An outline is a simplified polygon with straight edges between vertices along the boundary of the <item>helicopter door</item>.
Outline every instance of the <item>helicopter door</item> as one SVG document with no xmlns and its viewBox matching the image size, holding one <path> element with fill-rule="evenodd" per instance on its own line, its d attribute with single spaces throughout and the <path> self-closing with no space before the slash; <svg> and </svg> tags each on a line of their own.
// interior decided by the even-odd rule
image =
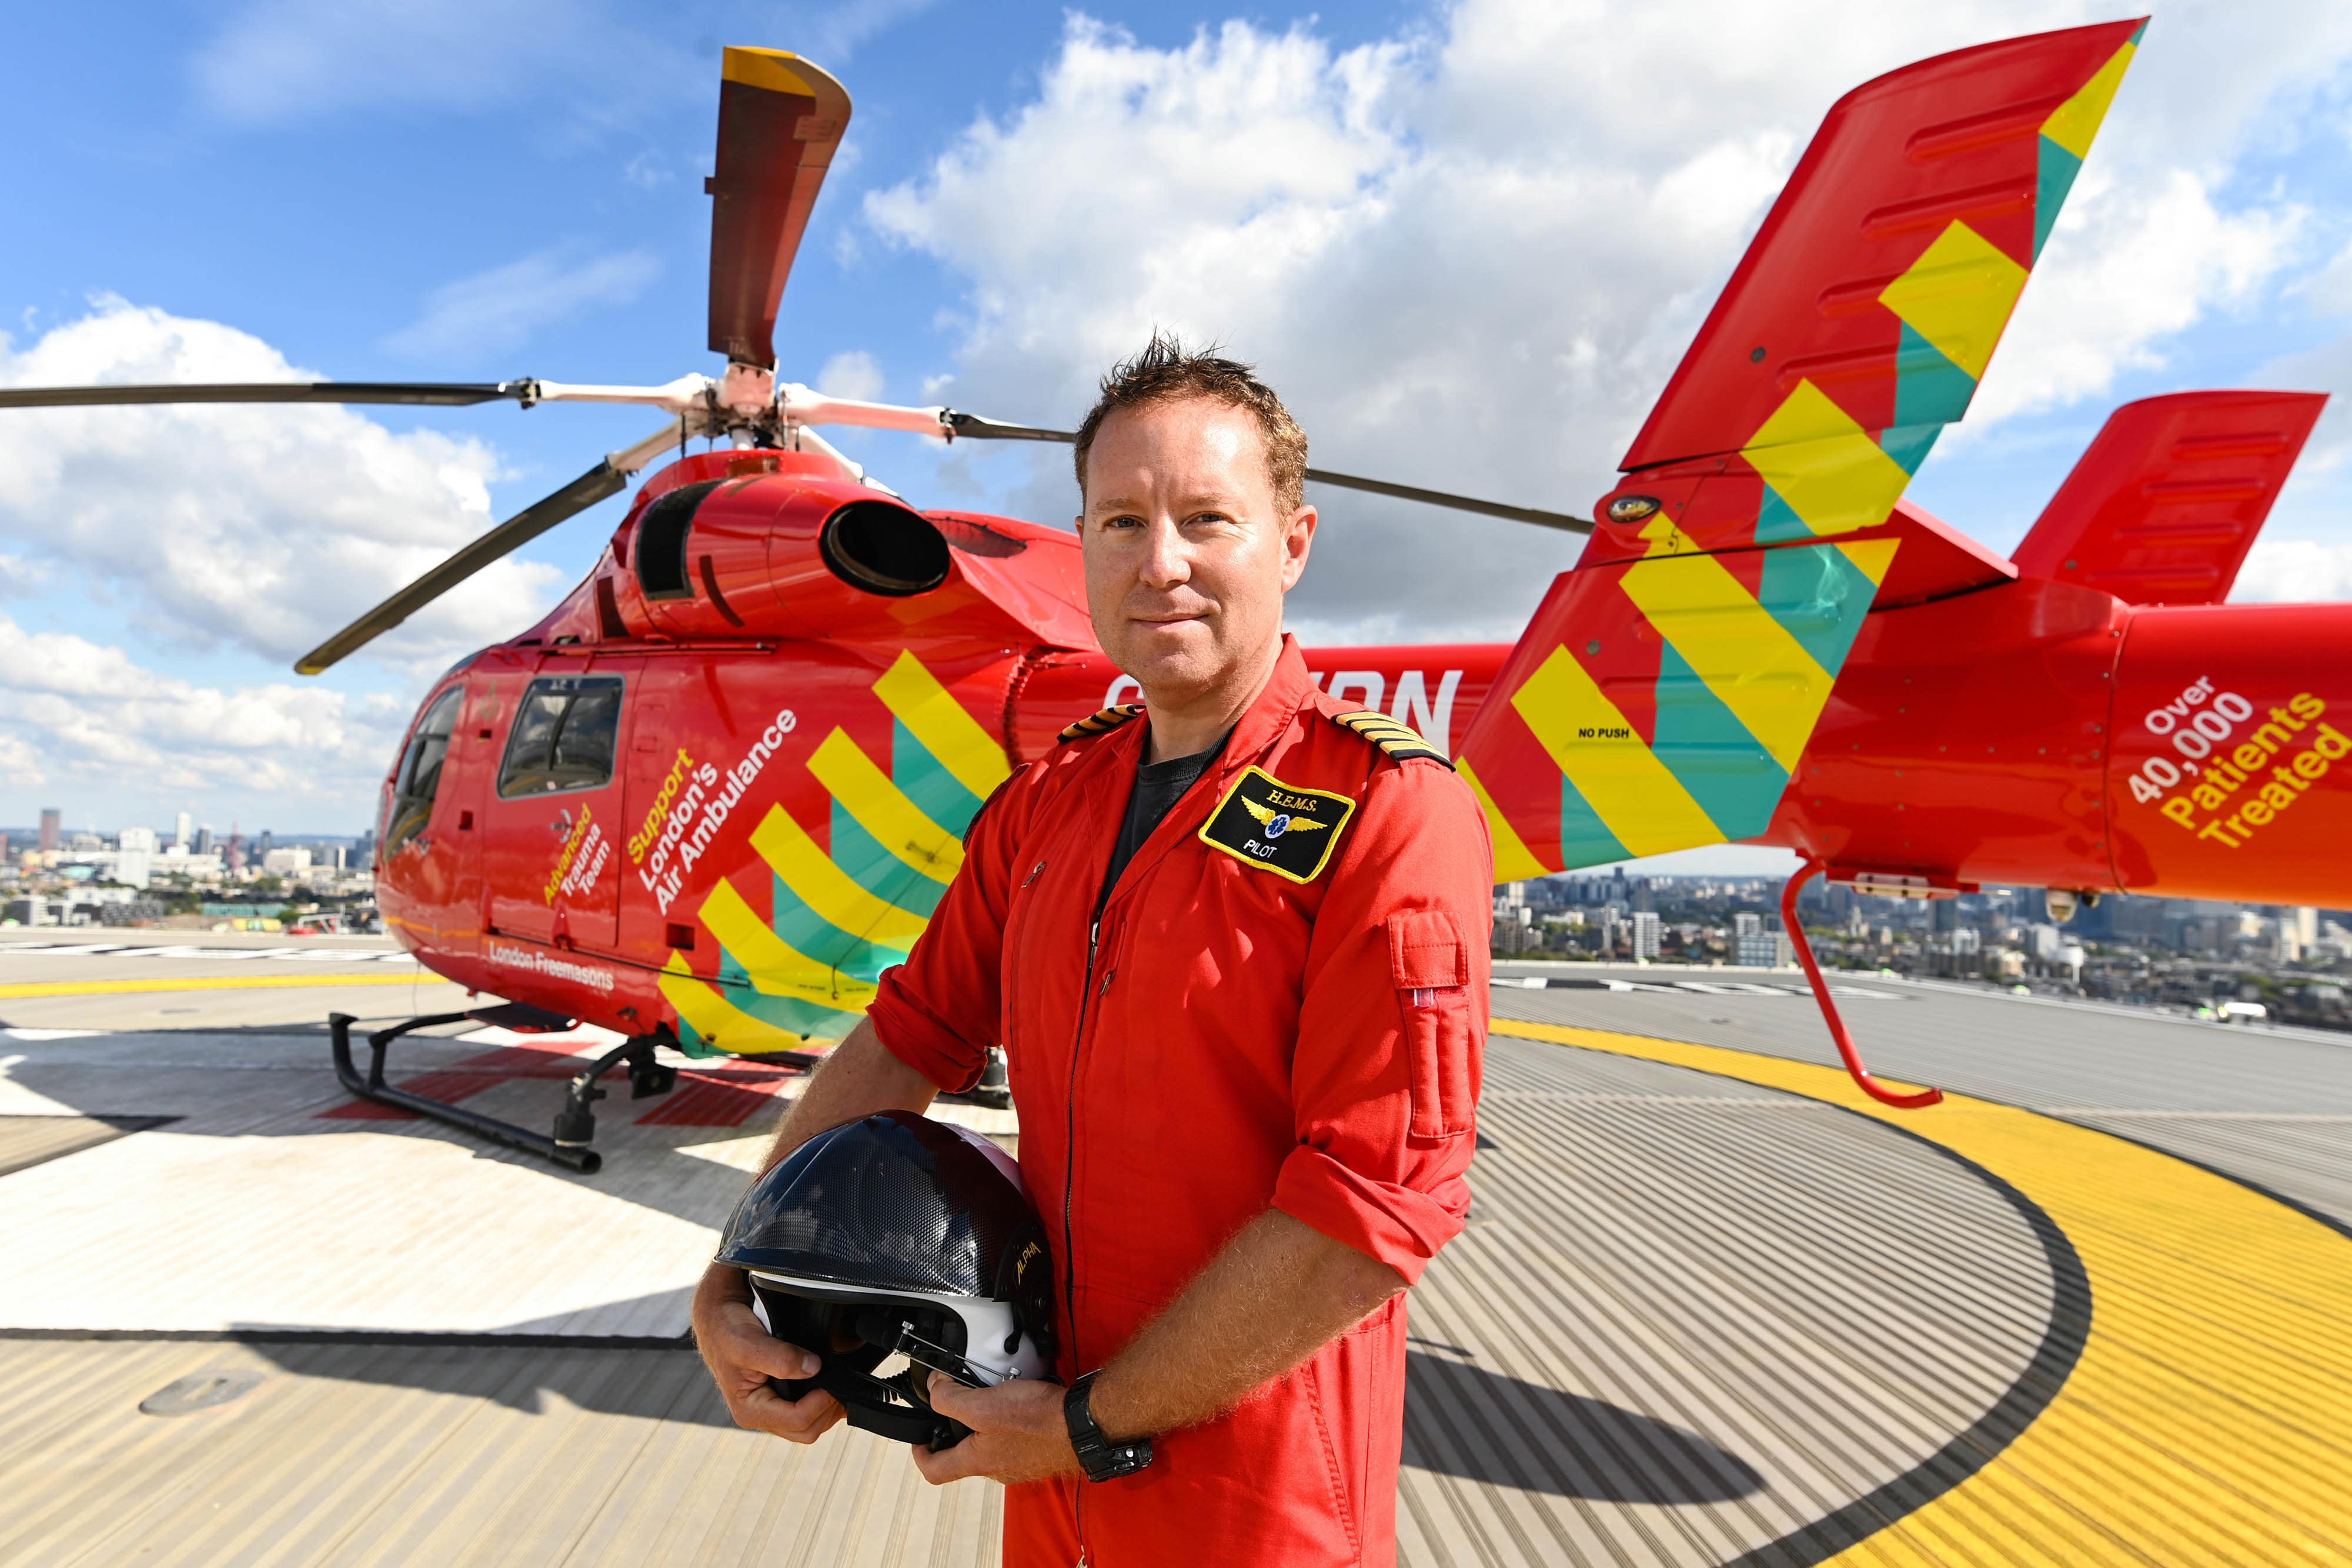
<svg viewBox="0 0 2352 1568">
<path fill-rule="evenodd" d="M 419 717 L 386 785 L 379 825 L 378 904 L 385 920 L 405 931 L 410 946 L 435 954 L 465 953 L 475 949 L 479 907 L 473 810 L 481 788 L 483 768 L 478 761 L 469 766 L 462 746 L 454 751 L 467 689 L 455 685 L 442 693 Z"/>
<path fill-rule="evenodd" d="M 617 936 L 621 784 L 619 763 L 631 672 L 603 662 L 582 673 L 538 673 L 517 698 L 497 775 L 485 807 L 484 877 L 488 926 L 499 935 L 553 945 L 612 949 Z"/>
</svg>

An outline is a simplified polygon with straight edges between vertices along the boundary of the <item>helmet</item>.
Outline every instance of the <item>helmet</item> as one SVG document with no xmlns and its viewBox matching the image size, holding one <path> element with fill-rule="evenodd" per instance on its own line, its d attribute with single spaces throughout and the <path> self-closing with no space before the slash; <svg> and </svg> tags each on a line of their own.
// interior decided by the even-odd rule
<svg viewBox="0 0 2352 1568">
<path fill-rule="evenodd" d="M 788 1399 L 822 1387 L 843 1402 L 852 1424 L 893 1438 L 942 1449 L 961 1439 L 967 1429 L 931 1410 L 923 1391 L 923 1367 L 943 1372 L 971 1387 L 1047 1375 L 1053 1362 L 1055 1317 L 1051 1270 L 1042 1228 L 1024 1194 L 1016 1165 L 977 1133 L 894 1109 L 836 1126 L 811 1139 L 752 1183 L 727 1224 L 716 1260 L 748 1273 L 757 1312 L 768 1332 L 820 1357 L 815 1377 L 770 1382 Z M 875 1368 L 895 1353 L 912 1364 L 889 1379 L 874 1376 Z"/>
</svg>

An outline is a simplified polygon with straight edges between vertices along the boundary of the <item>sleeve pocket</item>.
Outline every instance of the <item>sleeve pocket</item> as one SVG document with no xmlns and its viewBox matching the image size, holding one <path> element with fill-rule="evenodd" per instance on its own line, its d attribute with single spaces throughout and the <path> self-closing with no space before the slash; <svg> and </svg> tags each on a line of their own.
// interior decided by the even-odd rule
<svg viewBox="0 0 2352 1568">
<path fill-rule="evenodd" d="M 1471 1080 L 1472 1033 L 1471 999 L 1467 993 L 1468 956 L 1452 914 L 1437 910 L 1391 914 L 1387 922 L 1392 977 L 1403 1027 L 1403 1045 L 1408 1061 L 1412 1106 L 1410 1134 L 1415 1139 L 1444 1139 L 1466 1134 L 1474 1130 L 1475 1092 Z"/>
</svg>

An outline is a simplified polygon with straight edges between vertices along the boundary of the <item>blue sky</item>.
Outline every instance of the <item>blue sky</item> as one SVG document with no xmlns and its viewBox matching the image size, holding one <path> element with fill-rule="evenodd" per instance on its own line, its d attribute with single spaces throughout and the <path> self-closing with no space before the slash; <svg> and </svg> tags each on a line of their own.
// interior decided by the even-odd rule
<svg viewBox="0 0 2352 1568">
<path fill-rule="evenodd" d="M 786 294 L 782 373 L 843 392 L 1049 423 L 1074 419 L 1100 365 L 1160 322 L 1220 339 L 1266 365 L 1331 465 L 1580 512 L 1588 506 L 1820 114 L 1844 87 L 1941 48 L 2122 12 L 1983 0 L 1915 17 L 1835 1 L 1616 7 L 1518 0 L 1307 9 L 1141 6 L 417 4 L 375 10 L 309 0 L 113 10 L 105 47 L 54 8 L 11 19 L 19 71 L 0 108 L 12 245 L 0 249 L 0 380 L 260 375 L 287 364 L 336 378 L 656 382 L 718 366 L 703 348 L 709 154 L 722 42 L 800 48 L 843 78 L 856 113 Z M 610 501 L 321 683 L 292 676 L 290 656 L 460 540 L 646 433 L 646 411 L 494 405 L 470 411 L 24 416 L 0 430 L 0 824 L 61 804 L 75 825 L 198 819 L 290 831 L 356 831 L 415 695 L 452 656 L 521 627 L 578 578 L 625 503 Z M 2347 8 L 2166 5 L 1968 425 L 1937 452 L 1914 498 L 1997 547 L 2012 545 L 2112 407 L 2133 397 L 2208 384 L 2336 389 L 2352 376 Z M 1324 638 L 1508 638 L 1573 546 L 1507 525 L 1326 497 L 1328 530 L 1293 620 Z M 2342 419 L 2330 415 L 2239 595 L 2352 597 Z M 844 443 L 915 499 L 1066 517 L 1073 500 L 1059 453 L 957 450 L 878 434 Z"/>
</svg>

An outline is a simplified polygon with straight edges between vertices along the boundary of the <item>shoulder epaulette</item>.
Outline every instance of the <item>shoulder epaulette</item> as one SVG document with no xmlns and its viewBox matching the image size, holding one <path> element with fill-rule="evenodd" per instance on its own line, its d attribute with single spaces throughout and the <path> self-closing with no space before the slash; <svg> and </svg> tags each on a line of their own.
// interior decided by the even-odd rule
<svg viewBox="0 0 2352 1568">
<path fill-rule="evenodd" d="M 1058 741 L 1064 743 L 1112 730 L 1146 712 L 1142 703 L 1130 703 L 1108 706 L 1087 717 L 1071 724 L 1059 732 Z"/>
<path fill-rule="evenodd" d="M 1398 720 L 1370 709 L 1330 716 L 1334 722 L 1363 737 L 1398 762 L 1420 758 L 1434 761 L 1452 770 L 1453 765 L 1442 751 L 1430 746 L 1420 734 Z"/>
</svg>

